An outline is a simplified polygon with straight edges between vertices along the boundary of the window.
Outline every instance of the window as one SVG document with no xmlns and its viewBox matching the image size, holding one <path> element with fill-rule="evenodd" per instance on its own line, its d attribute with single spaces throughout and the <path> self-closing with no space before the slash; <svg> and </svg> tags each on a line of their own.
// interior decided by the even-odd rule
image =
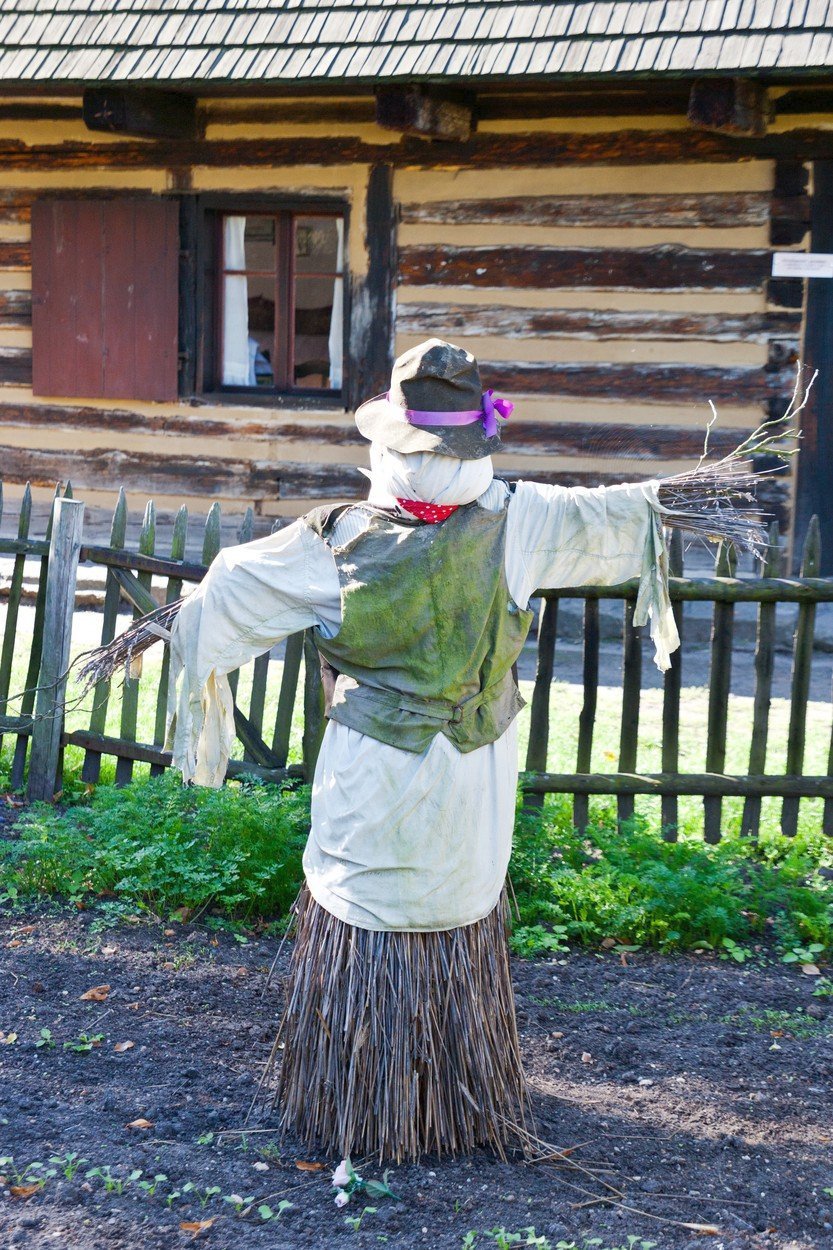
<svg viewBox="0 0 833 1250">
<path fill-rule="evenodd" d="M 338 394 L 342 389 L 344 348 L 344 216 L 336 211 L 241 209 L 211 212 L 210 232 L 216 260 L 208 294 L 213 304 L 213 350 L 206 353 L 206 389 L 224 392 L 255 391 L 265 394 Z"/>
</svg>

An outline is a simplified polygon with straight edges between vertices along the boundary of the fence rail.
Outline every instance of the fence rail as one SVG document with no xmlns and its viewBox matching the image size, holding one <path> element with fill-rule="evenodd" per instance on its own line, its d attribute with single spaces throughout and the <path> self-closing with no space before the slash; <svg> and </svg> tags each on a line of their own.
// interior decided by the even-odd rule
<svg viewBox="0 0 833 1250">
<path fill-rule="evenodd" d="M 549 793 L 572 794 L 574 822 L 579 829 L 587 825 L 590 796 L 615 796 L 619 819 L 632 817 L 637 796 L 660 796 L 664 837 L 676 838 L 680 796 L 703 797 L 705 840 L 720 841 L 723 798 L 744 798 L 742 833 L 758 834 L 763 797 L 780 798 L 782 832 L 795 834 L 801 798 L 824 799 L 823 828 L 833 834 L 833 737 L 825 775 L 803 775 L 816 604 L 833 602 L 833 579 L 819 578 L 819 531 L 815 520 L 809 527 L 799 578 L 781 577 L 777 530 L 773 529 L 761 577 L 736 577 L 732 551 L 719 550 L 713 578 L 684 578 L 681 536 L 672 536 L 670 594 L 680 636 L 685 638 L 686 604 L 712 604 L 705 771 L 680 772 L 680 731 L 684 647 L 675 653 L 663 685 L 661 767 L 657 773 L 640 773 L 637 763 L 643 687 L 641 631 L 632 624 L 638 583 L 542 591 L 524 792 L 531 807 Z M 28 796 L 49 798 L 62 788 L 63 749 L 69 744 L 84 751 L 81 778 L 91 786 L 99 780 L 103 758 L 114 758 L 116 783 L 127 784 L 137 763 L 147 764 L 154 775 L 171 766 L 164 744 L 169 675 L 168 650 L 151 678 L 135 670 L 122 683 L 99 682 L 85 727 L 68 729 L 55 721 L 55 705 L 61 708 L 59 673 L 72 619 L 76 565 L 98 566 L 104 573 L 100 641 L 108 644 L 116 635 L 120 610 L 132 609 L 134 618 L 181 595 L 183 585 L 200 581 L 220 547 L 220 505 L 212 505 L 204 525 L 201 562 L 185 561 L 188 515 L 184 506 L 176 516 L 168 551 L 157 550 L 155 504 L 147 503 L 136 551 L 126 548 L 127 506 L 123 491 L 115 504 L 109 545 L 84 545 L 80 527 L 81 508 L 69 488 L 56 494 L 44 537 L 30 537 L 31 494 L 27 487 L 20 504 L 15 535 L 0 538 L 0 556 L 11 562 L 0 662 L 0 734 L 14 737 L 10 781 L 20 789 L 28 768 Z M 254 660 L 245 701 L 238 672 L 230 675 L 241 758 L 229 763 L 229 777 L 252 774 L 270 781 L 311 777 L 324 729 L 319 664 L 311 633 L 287 638 L 280 677 L 268 654 Z M 583 602 L 582 704 L 578 718 L 575 772 L 548 772 L 551 697 L 559 642 L 559 605 L 568 600 Z M 726 775 L 728 710 L 735 638 L 735 605 L 758 605 L 752 731 L 747 775 Z M 590 771 L 598 720 L 601 636 L 600 604 L 607 599 L 623 604 L 621 708 L 617 768 L 609 773 Z M 776 640 L 776 605 L 797 604 L 785 773 L 765 774 Z M 27 561 L 38 568 L 33 623 L 26 656 L 19 614 Z M 303 698 L 302 763 L 288 763 L 294 712 L 297 699 Z M 152 741 L 139 741 L 139 693 L 154 700 Z M 7 712 L 16 655 L 26 674 L 17 714 Z M 252 538 L 254 518 L 249 509 L 237 535 L 239 542 Z M 267 725 L 267 704 L 275 708 Z"/>
</svg>

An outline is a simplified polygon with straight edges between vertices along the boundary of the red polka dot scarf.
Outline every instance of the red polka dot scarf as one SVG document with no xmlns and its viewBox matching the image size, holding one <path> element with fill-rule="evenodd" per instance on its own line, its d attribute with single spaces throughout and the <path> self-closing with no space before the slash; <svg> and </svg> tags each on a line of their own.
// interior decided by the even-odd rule
<svg viewBox="0 0 833 1250">
<path fill-rule="evenodd" d="M 419 501 L 397 498 L 397 501 L 402 508 L 419 519 L 430 524 L 434 524 L 444 521 L 457 509 L 458 505 L 441 505 Z"/>
</svg>

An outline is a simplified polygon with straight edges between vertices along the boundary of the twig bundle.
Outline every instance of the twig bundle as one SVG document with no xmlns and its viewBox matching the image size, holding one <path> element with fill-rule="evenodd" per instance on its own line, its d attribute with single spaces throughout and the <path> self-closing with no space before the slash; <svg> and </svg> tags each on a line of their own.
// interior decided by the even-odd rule
<svg viewBox="0 0 833 1250">
<path fill-rule="evenodd" d="M 184 600 L 179 598 L 140 618 L 115 638 L 111 643 L 85 653 L 84 662 L 79 667 L 76 679 L 80 686 L 82 696 L 95 688 L 100 682 L 110 680 L 116 672 L 123 668 L 129 673 L 142 654 L 151 646 L 161 640 L 170 641 L 171 629 Z"/>
<path fill-rule="evenodd" d="M 378 932 L 347 925 L 314 901 L 305 886 L 298 902 L 298 930 L 292 956 L 286 1009 L 261 1086 L 268 1085 L 279 1053 L 284 1052 L 272 1105 L 280 1104 L 281 1126 L 307 1142 L 340 1154 L 371 1154 L 396 1162 L 430 1153 L 469 1153 L 478 1145 L 491 1146 L 501 1158 L 517 1135 L 507 1126 L 527 1121 L 527 1097 L 522 1071 L 507 947 L 505 895 L 487 918 L 465 927 L 435 932 Z"/>
<path fill-rule="evenodd" d="M 782 416 L 762 423 L 729 454 L 717 461 L 708 461 L 710 432 L 717 419 L 717 412 L 711 400 L 712 417 L 707 426 L 702 456 L 694 468 L 661 481 L 658 494 L 659 502 L 667 511 L 664 521 L 667 525 L 712 541 L 727 541 L 762 558 L 768 546 L 764 511 L 756 504 L 755 491 L 763 478 L 780 469 L 754 469 L 753 458 L 757 456 L 776 456 L 783 460 L 795 454 L 800 434 L 794 420 L 807 403 L 817 372 L 804 387 L 803 368 L 798 365 L 795 386 L 787 408 Z"/>
</svg>

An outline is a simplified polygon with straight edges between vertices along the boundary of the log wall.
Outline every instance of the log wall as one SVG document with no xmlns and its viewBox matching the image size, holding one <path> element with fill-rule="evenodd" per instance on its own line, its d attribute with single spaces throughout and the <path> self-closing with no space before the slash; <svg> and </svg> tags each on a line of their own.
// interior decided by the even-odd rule
<svg viewBox="0 0 833 1250">
<path fill-rule="evenodd" d="M 379 172 L 390 169 L 398 222 L 395 270 L 395 347 L 398 352 L 434 334 L 469 346 L 483 363 L 484 380 L 517 403 L 497 469 L 508 476 L 589 484 L 658 475 L 681 468 L 700 452 L 710 398 L 720 409 L 720 447 L 785 403 L 802 329 L 802 283 L 769 279 L 771 249 L 806 246 L 809 199 L 802 158 L 833 150 L 832 119 L 794 111 L 777 120 L 769 136 L 746 142 L 690 130 L 682 112 L 654 113 L 643 101 L 628 114 L 624 95 L 608 117 L 572 112 L 561 97 L 497 97 L 483 101 L 478 131 L 468 143 L 437 143 L 401 137 L 374 124 L 372 100 L 203 100 L 199 141 L 149 141 L 85 131 L 78 99 L 0 100 L 0 462 L 5 480 L 18 489 L 30 478 L 38 501 L 51 496 L 55 480 L 68 478 L 93 508 L 123 482 L 133 511 L 153 492 L 161 505 L 219 499 L 227 515 L 255 508 L 257 533 L 332 496 L 362 494 L 366 449 L 346 412 L 323 406 L 273 409 L 240 403 L 35 400 L 31 388 L 30 213 L 33 199 L 52 194 L 340 192 L 350 206 L 348 258 L 356 318 L 377 324 L 385 295 L 367 281 L 374 264 L 387 263 L 389 244 L 367 220 L 368 198 L 385 191 Z M 772 489 L 784 523 L 790 511 L 790 477 Z M 385 357 L 387 326 L 373 350 Z"/>
</svg>

